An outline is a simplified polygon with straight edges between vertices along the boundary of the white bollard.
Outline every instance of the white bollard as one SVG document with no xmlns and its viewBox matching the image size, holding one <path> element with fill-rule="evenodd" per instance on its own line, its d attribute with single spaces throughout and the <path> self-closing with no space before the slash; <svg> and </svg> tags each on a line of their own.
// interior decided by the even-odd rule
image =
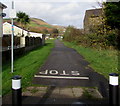
<svg viewBox="0 0 120 106">
<path fill-rule="evenodd" d="M 12 105 L 15 106 L 21 106 L 22 104 L 22 96 L 21 89 L 22 91 L 21 84 L 21 76 L 16 75 L 12 77 Z"/>
<path fill-rule="evenodd" d="M 110 75 L 109 73 L 109 105 L 112 106 L 119 106 L 119 75 L 115 73 L 111 73 Z"/>
</svg>

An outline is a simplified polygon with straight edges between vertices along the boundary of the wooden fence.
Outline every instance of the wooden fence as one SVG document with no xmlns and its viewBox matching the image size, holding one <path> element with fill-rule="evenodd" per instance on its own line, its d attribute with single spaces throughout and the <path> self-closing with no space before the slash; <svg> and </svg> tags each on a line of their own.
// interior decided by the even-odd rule
<svg viewBox="0 0 120 106">
<path fill-rule="evenodd" d="M 42 39 L 40 37 L 34 38 L 36 37 L 25 37 L 25 47 L 38 45 L 42 45 Z"/>
<path fill-rule="evenodd" d="M 6 47 L 11 46 L 11 36 L 6 36 L 2 37 L 2 47 Z M 14 36 L 14 46 L 20 45 L 20 37 L 18 37 Z"/>
<path fill-rule="evenodd" d="M 25 46 L 23 47 L 19 45 L 21 45 L 20 40 L 22 38 L 18 37 L 14 37 L 14 58 L 15 58 L 27 52 L 36 48 L 40 46 L 42 46 L 42 39 L 39 37 L 34 38 L 36 37 L 25 37 Z M 2 61 L 3 63 L 10 62 L 11 53 L 11 49 L 9 48 L 11 45 L 11 37 L 9 36 L 6 36 L 2 37 L 2 49 L 3 47 L 2 56 Z"/>
</svg>

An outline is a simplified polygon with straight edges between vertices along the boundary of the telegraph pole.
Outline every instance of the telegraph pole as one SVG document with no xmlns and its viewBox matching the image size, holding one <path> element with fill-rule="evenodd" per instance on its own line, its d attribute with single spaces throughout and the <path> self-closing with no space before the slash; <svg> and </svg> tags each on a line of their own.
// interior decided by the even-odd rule
<svg viewBox="0 0 120 106">
<path fill-rule="evenodd" d="M 11 30 L 12 34 L 11 35 L 11 73 L 13 73 L 14 67 L 13 63 L 14 61 L 13 54 L 14 46 L 13 41 L 14 43 L 14 20 L 12 19 L 16 18 L 16 13 L 14 9 L 14 2 L 12 0 L 12 8 L 10 12 L 11 24 L 12 25 L 11 28 L 12 26 Z"/>
<path fill-rule="evenodd" d="M 11 18 L 12 29 L 11 42 L 11 71 L 13 74 L 13 60 L 14 62 L 13 57 L 13 51 L 14 47 L 13 43 L 14 33 L 14 24 L 13 26 L 14 22 L 13 24 L 13 18 Z M 14 9 L 14 2 L 12 0 L 12 9 Z"/>
</svg>

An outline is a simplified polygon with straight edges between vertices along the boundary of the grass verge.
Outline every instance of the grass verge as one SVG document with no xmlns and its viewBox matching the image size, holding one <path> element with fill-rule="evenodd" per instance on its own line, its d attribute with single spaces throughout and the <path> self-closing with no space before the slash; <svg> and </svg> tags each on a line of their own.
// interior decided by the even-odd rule
<svg viewBox="0 0 120 106">
<path fill-rule="evenodd" d="M 90 67 L 91 67 L 97 72 L 101 74 L 107 78 L 108 80 L 109 73 L 118 73 L 119 75 L 118 66 L 118 51 L 114 50 L 99 50 L 101 51 L 92 48 L 88 48 L 75 44 L 76 43 L 66 42 L 64 40 L 64 44 L 69 47 L 72 48 L 73 48 L 79 53 L 84 56 L 85 59 L 90 63 Z"/>
<path fill-rule="evenodd" d="M 54 43 L 52 42 L 55 40 L 47 40 L 46 43 L 46 45 L 28 53 L 22 57 L 17 59 L 17 60 L 14 61 L 14 73 L 11 73 L 10 64 L 4 65 L 3 64 L 2 79 L 2 95 L 4 95 L 10 92 L 11 90 L 11 77 L 15 75 L 19 75 L 22 76 L 22 88 L 24 88 L 28 86 L 32 85 L 32 79 L 34 75 L 37 71 L 42 65 L 45 61 L 50 53 L 52 48 L 54 47 Z"/>
</svg>

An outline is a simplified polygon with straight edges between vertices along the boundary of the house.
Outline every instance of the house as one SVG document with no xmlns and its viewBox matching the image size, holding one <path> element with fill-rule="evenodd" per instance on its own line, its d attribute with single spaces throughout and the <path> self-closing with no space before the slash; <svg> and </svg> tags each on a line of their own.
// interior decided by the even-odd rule
<svg viewBox="0 0 120 106">
<path fill-rule="evenodd" d="M 29 32 L 29 36 L 32 37 L 40 37 L 42 40 L 42 35 L 44 34 L 41 33 Z"/>
<path fill-rule="evenodd" d="M 45 43 L 45 34 L 32 32 L 29 32 L 29 37 L 36 37 L 34 38 L 39 37 L 42 39 L 42 45 L 46 44 Z"/>
<path fill-rule="evenodd" d="M 28 36 L 29 32 L 28 31 L 23 29 L 18 26 L 14 25 L 14 36 L 20 37 L 24 36 L 24 37 Z M 12 34 L 12 27 L 11 23 L 6 22 L 4 23 L 3 24 L 3 34 L 6 35 Z"/>
<path fill-rule="evenodd" d="M 25 37 L 28 37 L 26 36 L 31 37 L 36 37 L 34 38 L 39 37 L 42 39 L 42 45 L 44 45 L 45 41 L 45 36 L 41 33 L 30 32 L 26 30 L 21 28 L 21 27 L 14 25 L 14 36 L 19 37 L 20 37 L 20 45 L 25 46 Z M 11 23 L 6 22 L 4 23 L 3 24 L 3 35 L 6 36 L 7 35 L 11 35 L 12 33 L 11 27 Z"/>
<path fill-rule="evenodd" d="M 14 36 L 19 37 L 20 37 L 20 45 L 25 46 L 25 37 L 29 35 L 29 32 L 28 31 L 23 29 L 19 27 L 14 25 Z M 12 27 L 11 23 L 6 22 L 4 23 L 3 24 L 3 34 L 4 36 L 9 35 L 13 34 L 12 33 Z"/>
<path fill-rule="evenodd" d="M 90 29 L 93 24 L 98 23 L 99 24 L 98 20 L 99 22 L 99 17 L 102 16 L 102 8 L 98 8 L 100 9 L 96 9 L 86 10 L 84 20 L 84 29 L 85 33 L 90 33 Z"/>
<path fill-rule="evenodd" d="M 7 8 L 7 6 L 6 6 L 0 2 L 0 37 L 2 37 L 3 33 L 3 25 L 2 27 L 3 23 L 3 9 Z"/>
</svg>

